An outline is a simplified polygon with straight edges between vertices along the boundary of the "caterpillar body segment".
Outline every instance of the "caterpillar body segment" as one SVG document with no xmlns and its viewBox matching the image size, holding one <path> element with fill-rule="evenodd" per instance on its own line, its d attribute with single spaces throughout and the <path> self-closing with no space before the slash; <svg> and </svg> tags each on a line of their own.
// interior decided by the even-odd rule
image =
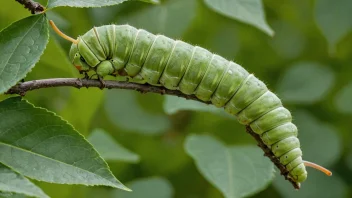
<svg viewBox="0 0 352 198">
<path fill-rule="evenodd" d="M 173 40 L 161 35 L 157 35 L 151 47 L 148 52 L 147 57 L 145 61 L 139 74 L 147 83 L 154 84 L 158 84 L 159 82 L 160 77 L 164 70 L 168 61 L 173 48 L 175 42 Z"/>
<path fill-rule="evenodd" d="M 213 95 L 212 94 L 211 100 L 214 105 L 218 107 L 222 107 L 226 105 L 228 102 L 241 86 L 243 82 L 249 75 L 249 74 L 244 68 L 237 64 L 231 61 L 229 61 L 229 65 L 227 70 L 225 72 L 216 90 Z"/>
<path fill-rule="evenodd" d="M 181 77 L 181 81 L 178 86 L 180 91 L 185 94 L 193 94 L 201 81 L 202 80 L 205 73 L 206 72 L 213 55 L 208 51 L 204 49 L 197 46 L 196 45 L 193 49 L 192 53 L 192 57 L 190 61 L 187 66 L 186 71 L 182 78 Z"/>
<path fill-rule="evenodd" d="M 280 99 L 267 88 L 265 84 L 236 63 L 229 61 L 198 46 L 193 46 L 182 41 L 176 41 L 161 35 L 154 35 L 144 30 L 138 29 L 128 25 L 108 25 L 94 28 L 76 40 L 62 36 L 73 42 L 69 55 L 76 68 L 83 72 L 93 70 L 101 77 L 108 75 L 124 75 L 133 79 L 142 80 L 139 82 L 163 86 L 169 89 L 177 89 L 186 94 L 193 94 L 202 101 L 211 101 L 216 107 L 222 107 L 229 113 L 236 116 L 240 124 L 249 125 L 253 131 L 259 135 L 264 143 L 271 149 L 273 153 L 289 171 L 289 176 L 298 183 L 302 182 L 307 179 L 306 165 L 320 170 L 331 176 L 331 172 L 313 163 L 304 161 L 297 136 L 297 128 L 292 122 L 291 114 L 282 104 Z M 59 34 L 64 34 L 58 31 Z"/>
<path fill-rule="evenodd" d="M 137 35 L 136 33 L 136 38 L 134 39 L 132 51 L 129 58 L 124 70 L 126 71 L 127 75 L 133 77 L 137 76 L 137 74 L 139 74 L 146 59 L 149 51 L 151 48 L 153 44 L 155 39 L 155 35 L 143 30 L 138 30 Z"/>
<path fill-rule="evenodd" d="M 209 64 L 207 69 L 201 81 L 196 89 L 194 94 L 200 99 L 204 101 L 208 101 L 211 100 L 211 96 L 212 96 L 219 84 L 225 72 L 226 72 L 229 65 L 229 61 L 217 55 L 213 54 L 211 60 L 208 64 Z"/>
<path fill-rule="evenodd" d="M 292 117 L 291 114 L 286 108 L 282 107 L 279 107 L 265 114 L 258 119 L 254 121 L 250 124 L 251 129 L 256 133 L 260 135 L 270 130 L 286 123 L 290 123 L 292 121 Z"/>
<path fill-rule="evenodd" d="M 176 41 L 174 44 L 171 54 L 168 60 L 165 68 L 159 81 L 163 85 L 168 89 L 177 89 L 182 77 L 183 77 L 188 67 L 193 55 L 194 47 L 182 41 Z"/>
<path fill-rule="evenodd" d="M 237 114 L 238 121 L 243 125 L 247 125 L 251 123 L 256 119 L 269 112 L 282 106 L 281 100 L 274 94 L 271 91 L 267 91 L 263 94 L 248 106 Z"/>
</svg>

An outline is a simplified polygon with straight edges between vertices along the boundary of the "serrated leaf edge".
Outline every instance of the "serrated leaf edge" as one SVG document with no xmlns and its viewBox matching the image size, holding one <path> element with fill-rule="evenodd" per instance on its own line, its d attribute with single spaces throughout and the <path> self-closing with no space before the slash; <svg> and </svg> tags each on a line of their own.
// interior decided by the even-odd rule
<svg viewBox="0 0 352 198">
<path fill-rule="evenodd" d="M 98 156 L 104 163 L 107 167 L 108 168 L 108 172 L 119 182 L 121 183 L 122 187 L 118 187 L 115 185 L 111 185 L 109 186 L 113 187 L 128 191 L 133 191 L 127 187 L 120 182 L 112 173 L 107 163 L 100 155 L 90 142 L 81 134 L 67 121 L 62 118 L 62 117 L 58 115 L 54 112 L 50 111 L 47 109 L 41 107 L 37 107 L 28 101 L 20 97 L 20 100 L 18 101 L 24 101 L 31 106 L 36 109 L 44 110 L 47 113 L 57 117 L 58 118 L 70 127 L 81 137 L 89 144 L 98 155 Z M 81 184 L 80 185 L 91 186 L 105 186 L 103 185 L 93 185 L 85 184 Z M 13 170 L 13 168 L 2 162 L 0 163 L 2 163 Z M 38 181 L 42 181 L 44 180 L 39 180 L 34 178 L 28 177 L 30 178 Z M 45 156 L 39 155 L 45 158 L 52 159 Z M 45 181 L 43 182 L 52 183 L 56 183 L 54 182 L 49 182 Z M 67 164 L 59 161 L 58 162 L 65 164 Z M 110 183 L 112 183 L 113 182 L 106 180 Z M 74 185 L 79 185 L 79 184 L 71 184 Z M 19 148 L 22 150 L 25 150 L 23 149 Z M 87 170 L 81 169 L 85 171 Z M 97 176 L 101 177 L 100 175 Z M 35 154 L 38 155 L 40 154 Z"/>
</svg>

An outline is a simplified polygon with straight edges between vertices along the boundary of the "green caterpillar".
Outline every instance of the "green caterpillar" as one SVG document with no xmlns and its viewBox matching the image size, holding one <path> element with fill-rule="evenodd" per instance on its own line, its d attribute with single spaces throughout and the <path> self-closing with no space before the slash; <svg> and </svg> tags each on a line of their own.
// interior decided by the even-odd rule
<svg viewBox="0 0 352 198">
<path fill-rule="evenodd" d="M 265 84 L 236 63 L 227 60 L 200 47 L 191 45 L 181 41 L 176 41 L 161 35 L 154 35 L 144 30 L 138 29 L 128 25 L 110 25 L 95 27 L 76 40 L 65 35 L 50 21 L 51 25 L 57 33 L 73 43 L 69 55 L 72 62 L 80 72 L 87 72 L 93 69 L 98 76 L 102 78 L 107 75 L 116 75 L 127 76 L 141 83 L 147 83 L 153 85 L 163 86 L 169 89 L 177 89 L 186 94 L 193 94 L 202 101 L 211 101 L 216 107 L 223 107 L 229 113 L 236 116 L 241 124 L 250 126 L 255 133 L 259 134 L 263 142 L 271 149 L 273 153 L 287 169 L 291 178 L 298 183 L 305 181 L 307 177 L 306 166 L 310 166 L 320 170 L 331 176 L 331 172 L 320 166 L 302 159 L 302 153 L 297 135 L 297 128 L 292 122 L 291 114 L 282 104 L 279 98 L 267 88 Z"/>
</svg>

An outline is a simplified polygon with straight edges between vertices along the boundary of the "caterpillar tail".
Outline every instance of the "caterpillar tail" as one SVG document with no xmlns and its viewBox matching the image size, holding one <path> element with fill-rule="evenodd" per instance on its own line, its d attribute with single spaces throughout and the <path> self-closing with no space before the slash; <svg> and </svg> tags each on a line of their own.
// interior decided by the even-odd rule
<svg viewBox="0 0 352 198">
<path fill-rule="evenodd" d="M 317 164 L 307 161 L 303 161 L 303 164 L 307 167 L 311 167 L 324 173 L 328 176 L 332 176 L 332 172 L 329 170 Z"/>
</svg>

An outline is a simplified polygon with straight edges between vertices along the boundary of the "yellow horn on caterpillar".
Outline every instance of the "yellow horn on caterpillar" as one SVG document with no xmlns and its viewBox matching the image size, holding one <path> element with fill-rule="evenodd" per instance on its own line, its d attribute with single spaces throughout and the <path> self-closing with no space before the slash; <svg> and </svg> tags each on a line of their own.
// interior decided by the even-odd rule
<svg viewBox="0 0 352 198">
<path fill-rule="evenodd" d="M 329 170 L 321 166 L 311 162 L 305 161 L 303 161 L 304 165 L 308 167 L 311 167 L 320 171 L 324 173 L 329 176 L 332 176 L 332 172 Z"/>
<path fill-rule="evenodd" d="M 68 36 L 58 29 L 58 28 L 52 20 L 49 20 L 49 22 L 54 31 L 60 36 L 65 39 L 75 44 L 78 44 L 78 40 L 72 38 Z"/>
</svg>

